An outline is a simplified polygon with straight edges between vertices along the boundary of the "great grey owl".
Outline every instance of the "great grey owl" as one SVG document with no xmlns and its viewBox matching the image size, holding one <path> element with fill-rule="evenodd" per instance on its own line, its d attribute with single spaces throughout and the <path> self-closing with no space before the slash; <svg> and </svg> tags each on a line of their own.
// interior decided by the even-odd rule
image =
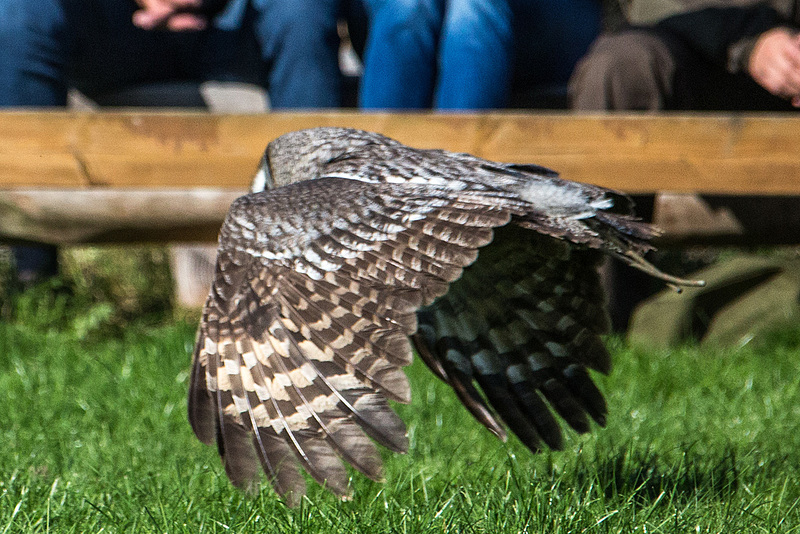
<svg viewBox="0 0 800 534">
<path fill-rule="evenodd" d="M 381 477 L 382 463 L 376 442 L 398 453 L 408 448 L 405 426 L 388 404 L 389 399 L 408 404 L 411 390 L 402 368 L 412 361 L 412 347 L 436 375 L 448 384 L 475 418 L 501 438 L 509 427 L 530 450 L 562 447 L 562 436 L 554 411 L 579 433 L 590 430 L 590 419 L 603 426 L 607 405 L 586 369 L 607 373 L 612 364 L 600 336 L 609 328 L 597 266 L 604 252 L 678 286 L 687 282 L 664 275 L 641 259 L 655 230 L 630 215 L 627 197 L 602 188 L 563 180 L 554 172 L 540 166 L 496 163 L 465 154 L 411 148 L 379 134 L 342 128 L 318 128 L 285 134 L 268 144 L 260 171 L 268 190 L 243 196 L 233 203 L 220 231 L 215 279 L 203 312 L 193 362 L 189 399 L 189 420 L 199 440 L 217 445 L 228 476 L 236 486 L 251 487 L 264 469 L 278 493 L 295 502 L 306 490 L 300 466 L 338 496 L 348 494 L 348 477 L 342 459 L 373 480 Z"/>
</svg>

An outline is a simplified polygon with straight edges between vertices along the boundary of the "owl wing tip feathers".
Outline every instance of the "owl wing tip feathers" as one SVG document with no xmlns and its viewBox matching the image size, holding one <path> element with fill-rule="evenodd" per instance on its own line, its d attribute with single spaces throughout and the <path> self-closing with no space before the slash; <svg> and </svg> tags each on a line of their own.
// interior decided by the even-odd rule
<svg viewBox="0 0 800 534">
<path fill-rule="evenodd" d="M 234 204 L 221 230 L 216 278 L 201 320 L 190 383 L 189 416 L 193 430 L 202 443 L 217 443 L 227 475 L 236 486 L 252 489 L 262 470 L 290 506 L 299 503 L 306 491 L 302 470 L 344 500 L 351 496 L 344 461 L 373 480 L 383 480 L 383 466 L 376 443 L 398 453 L 408 451 L 407 429 L 387 401 L 410 402 L 410 388 L 403 367 L 411 362 L 412 346 L 436 376 L 448 383 L 471 414 L 504 442 L 509 428 L 534 452 L 544 446 L 563 449 L 563 438 L 556 414 L 577 432 L 588 432 L 591 420 L 605 426 L 607 405 L 586 369 L 609 372 L 611 359 L 600 337 L 609 328 L 595 266 L 599 253 L 580 246 L 603 250 L 673 284 L 688 282 L 663 274 L 640 257 L 654 231 L 642 222 L 596 209 L 599 216 L 548 214 L 518 195 L 524 180 L 547 180 L 546 194 L 558 194 L 557 173 L 538 166 L 493 164 L 470 156 L 412 149 L 376 134 L 331 128 L 288 136 L 270 144 L 270 171 L 290 185 L 245 197 Z M 562 207 L 574 201 L 547 200 Z"/>
</svg>

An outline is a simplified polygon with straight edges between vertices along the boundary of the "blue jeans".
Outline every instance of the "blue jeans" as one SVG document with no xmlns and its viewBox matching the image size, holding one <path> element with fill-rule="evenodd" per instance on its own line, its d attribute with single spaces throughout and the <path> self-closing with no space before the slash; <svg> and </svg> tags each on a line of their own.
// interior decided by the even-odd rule
<svg viewBox="0 0 800 534">
<path fill-rule="evenodd" d="M 369 30 L 364 59 L 364 72 L 360 94 L 360 107 L 368 109 L 399 108 L 476 109 L 499 108 L 507 105 L 513 77 L 533 85 L 561 85 L 564 89 L 574 65 L 600 30 L 600 4 L 594 0 L 362 0 L 367 11 Z"/>
<path fill-rule="evenodd" d="M 338 107 L 341 97 L 336 25 L 340 0 L 232 0 L 207 30 L 196 32 L 147 31 L 136 28 L 130 20 L 137 4 L 131 0 L 0 0 L 0 106 L 63 106 L 66 102 L 67 86 L 73 86 L 90 96 L 143 84 L 170 81 L 245 81 L 267 87 L 273 108 Z"/>
</svg>

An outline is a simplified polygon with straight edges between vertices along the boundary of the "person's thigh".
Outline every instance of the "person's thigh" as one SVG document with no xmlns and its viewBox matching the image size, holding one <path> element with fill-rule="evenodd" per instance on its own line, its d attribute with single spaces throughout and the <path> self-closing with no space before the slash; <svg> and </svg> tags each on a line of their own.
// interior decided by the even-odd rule
<svg viewBox="0 0 800 534">
<path fill-rule="evenodd" d="M 479 109 L 503 107 L 507 103 L 510 89 L 511 67 L 513 54 L 512 13 L 507 0 L 447 0 L 439 54 L 439 78 L 436 93 L 436 107 L 443 109 Z"/>
<path fill-rule="evenodd" d="M 368 17 L 368 29 L 364 57 L 364 71 L 361 82 L 360 105 L 366 109 L 385 108 L 427 108 L 431 106 L 436 70 L 436 62 L 445 0 L 364 0 Z"/>
<path fill-rule="evenodd" d="M 676 72 L 679 59 L 667 41 L 658 33 L 642 29 L 632 29 L 613 34 L 601 35 L 592 46 L 588 54 L 579 62 L 569 83 L 569 88 L 572 108 L 582 110 L 662 110 L 674 105 Z"/>
<path fill-rule="evenodd" d="M 279 108 L 318 107 L 336 107 L 340 105 L 341 79 L 338 63 L 339 40 L 337 30 L 337 23 L 341 10 L 341 0 L 251 0 L 252 12 L 245 22 L 254 33 L 261 59 L 266 66 L 266 81 L 272 106 Z"/>
</svg>

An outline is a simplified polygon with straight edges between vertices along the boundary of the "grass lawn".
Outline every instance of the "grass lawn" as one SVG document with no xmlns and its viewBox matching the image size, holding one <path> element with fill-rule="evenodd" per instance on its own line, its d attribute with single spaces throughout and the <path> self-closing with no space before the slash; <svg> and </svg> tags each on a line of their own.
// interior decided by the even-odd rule
<svg viewBox="0 0 800 534">
<path fill-rule="evenodd" d="M 386 483 L 375 483 L 353 473 L 353 501 L 341 502 L 311 483 L 309 496 L 298 509 L 287 509 L 267 486 L 256 496 L 243 495 L 228 484 L 215 450 L 196 441 L 186 420 L 185 396 L 195 324 L 179 322 L 149 329 L 138 325 L 117 336 L 91 336 L 88 341 L 75 334 L 17 322 L 0 323 L 0 441 L 0 532 L 368 532 L 577 532 L 793 532 L 800 526 L 800 333 L 788 329 L 750 347 L 714 351 L 689 348 L 667 352 L 637 351 L 612 338 L 616 368 L 610 377 L 598 377 L 611 411 L 608 427 L 583 437 L 570 433 L 565 452 L 532 455 L 513 438 L 504 445 L 471 419 L 451 392 L 418 363 L 409 368 L 414 392 L 413 405 L 397 407 L 409 428 L 411 447 L 408 455 L 385 454 Z"/>
</svg>

